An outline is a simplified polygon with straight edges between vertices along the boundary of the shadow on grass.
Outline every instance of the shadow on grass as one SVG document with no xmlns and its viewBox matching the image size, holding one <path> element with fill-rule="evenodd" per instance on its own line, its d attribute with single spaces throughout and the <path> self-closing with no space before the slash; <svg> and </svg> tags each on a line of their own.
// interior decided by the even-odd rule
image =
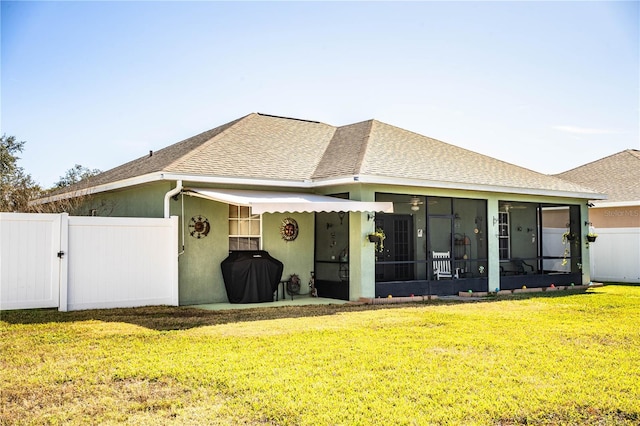
<svg viewBox="0 0 640 426">
<path fill-rule="evenodd" d="M 547 298 L 556 298 L 579 294 L 594 294 L 584 290 L 567 290 L 565 291 L 515 294 L 502 296 L 470 299 L 466 298 L 441 299 L 423 302 L 373 305 L 351 305 L 347 304 L 323 305 L 291 306 L 222 310 L 214 311 L 188 307 L 154 306 L 134 308 L 125 308 L 103 309 L 61 312 L 55 309 L 40 309 L 5 311 L 0 312 L 0 320 L 10 324 L 32 324 L 63 323 L 81 321 L 95 321 L 127 323 L 159 331 L 184 330 L 199 327 L 231 323 L 247 322 L 286 318 L 317 317 L 345 313 L 384 309 L 397 309 L 411 307 L 427 307 L 468 303 L 491 303 L 496 301 Z"/>
</svg>

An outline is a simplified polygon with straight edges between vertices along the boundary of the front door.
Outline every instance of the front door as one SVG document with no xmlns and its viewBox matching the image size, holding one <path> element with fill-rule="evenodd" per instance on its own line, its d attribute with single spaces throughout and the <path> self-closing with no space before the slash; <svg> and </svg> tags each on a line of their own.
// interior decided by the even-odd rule
<svg viewBox="0 0 640 426">
<path fill-rule="evenodd" d="M 411 215 L 389 214 L 378 214 L 376 217 L 376 228 L 382 228 L 386 237 L 384 243 L 384 247 L 382 251 L 376 251 L 376 282 L 397 281 L 406 281 L 414 279 L 414 263 L 408 263 L 414 260 L 413 247 L 413 219 Z"/>
</svg>

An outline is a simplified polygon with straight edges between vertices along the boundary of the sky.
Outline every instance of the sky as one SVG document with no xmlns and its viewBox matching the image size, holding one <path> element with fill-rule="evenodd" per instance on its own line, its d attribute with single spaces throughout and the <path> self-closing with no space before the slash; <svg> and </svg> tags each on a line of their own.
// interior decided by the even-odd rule
<svg viewBox="0 0 640 426">
<path fill-rule="evenodd" d="M 26 142 L 18 164 L 44 188 L 52 187 L 75 164 L 104 171 L 253 112 L 319 121 L 336 126 L 374 119 L 546 174 L 559 173 L 626 149 L 640 149 L 640 3 L 636 1 L 362 2 L 190 2 L 144 1 L 11 2 L 0 2 L 0 132 Z"/>
</svg>

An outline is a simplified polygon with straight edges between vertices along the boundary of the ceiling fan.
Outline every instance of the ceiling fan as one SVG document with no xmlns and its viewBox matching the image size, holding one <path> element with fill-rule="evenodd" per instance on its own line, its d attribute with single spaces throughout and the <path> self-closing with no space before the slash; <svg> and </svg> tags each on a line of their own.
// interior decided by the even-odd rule
<svg viewBox="0 0 640 426">
<path fill-rule="evenodd" d="M 415 196 L 414 195 L 411 199 L 410 203 L 408 203 L 412 206 L 410 207 L 412 211 L 418 211 L 420 207 L 419 206 L 423 204 L 424 204 L 420 199 L 419 197 Z"/>
<path fill-rule="evenodd" d="M 526 205 L 516 204 L 505 203 L 503 204 L 502 205 L 503 210 L 508 213 L 511 210 L 518 210 L 527 209 L 527 207 Z"/>
</svg>

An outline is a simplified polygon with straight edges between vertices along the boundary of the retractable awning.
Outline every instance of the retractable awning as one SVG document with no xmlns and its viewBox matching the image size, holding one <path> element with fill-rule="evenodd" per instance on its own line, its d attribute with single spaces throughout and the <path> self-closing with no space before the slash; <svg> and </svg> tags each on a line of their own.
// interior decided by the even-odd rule
<svg viewBox="0 0 640 426">
<path fill-rule="evenodd" d="M 185 188 L 184 192 L 189 195 L 208 199 L 229 204 L 251 207 L 254 214 L 285 212 L 334 212 L 345 211 L 378 212 L 393 213 L 393 202 L 368 202 L 349 200 L 333 197 L 313 194 L 261 191 L 222 189 L 194 188 Z"/>
</svg>

